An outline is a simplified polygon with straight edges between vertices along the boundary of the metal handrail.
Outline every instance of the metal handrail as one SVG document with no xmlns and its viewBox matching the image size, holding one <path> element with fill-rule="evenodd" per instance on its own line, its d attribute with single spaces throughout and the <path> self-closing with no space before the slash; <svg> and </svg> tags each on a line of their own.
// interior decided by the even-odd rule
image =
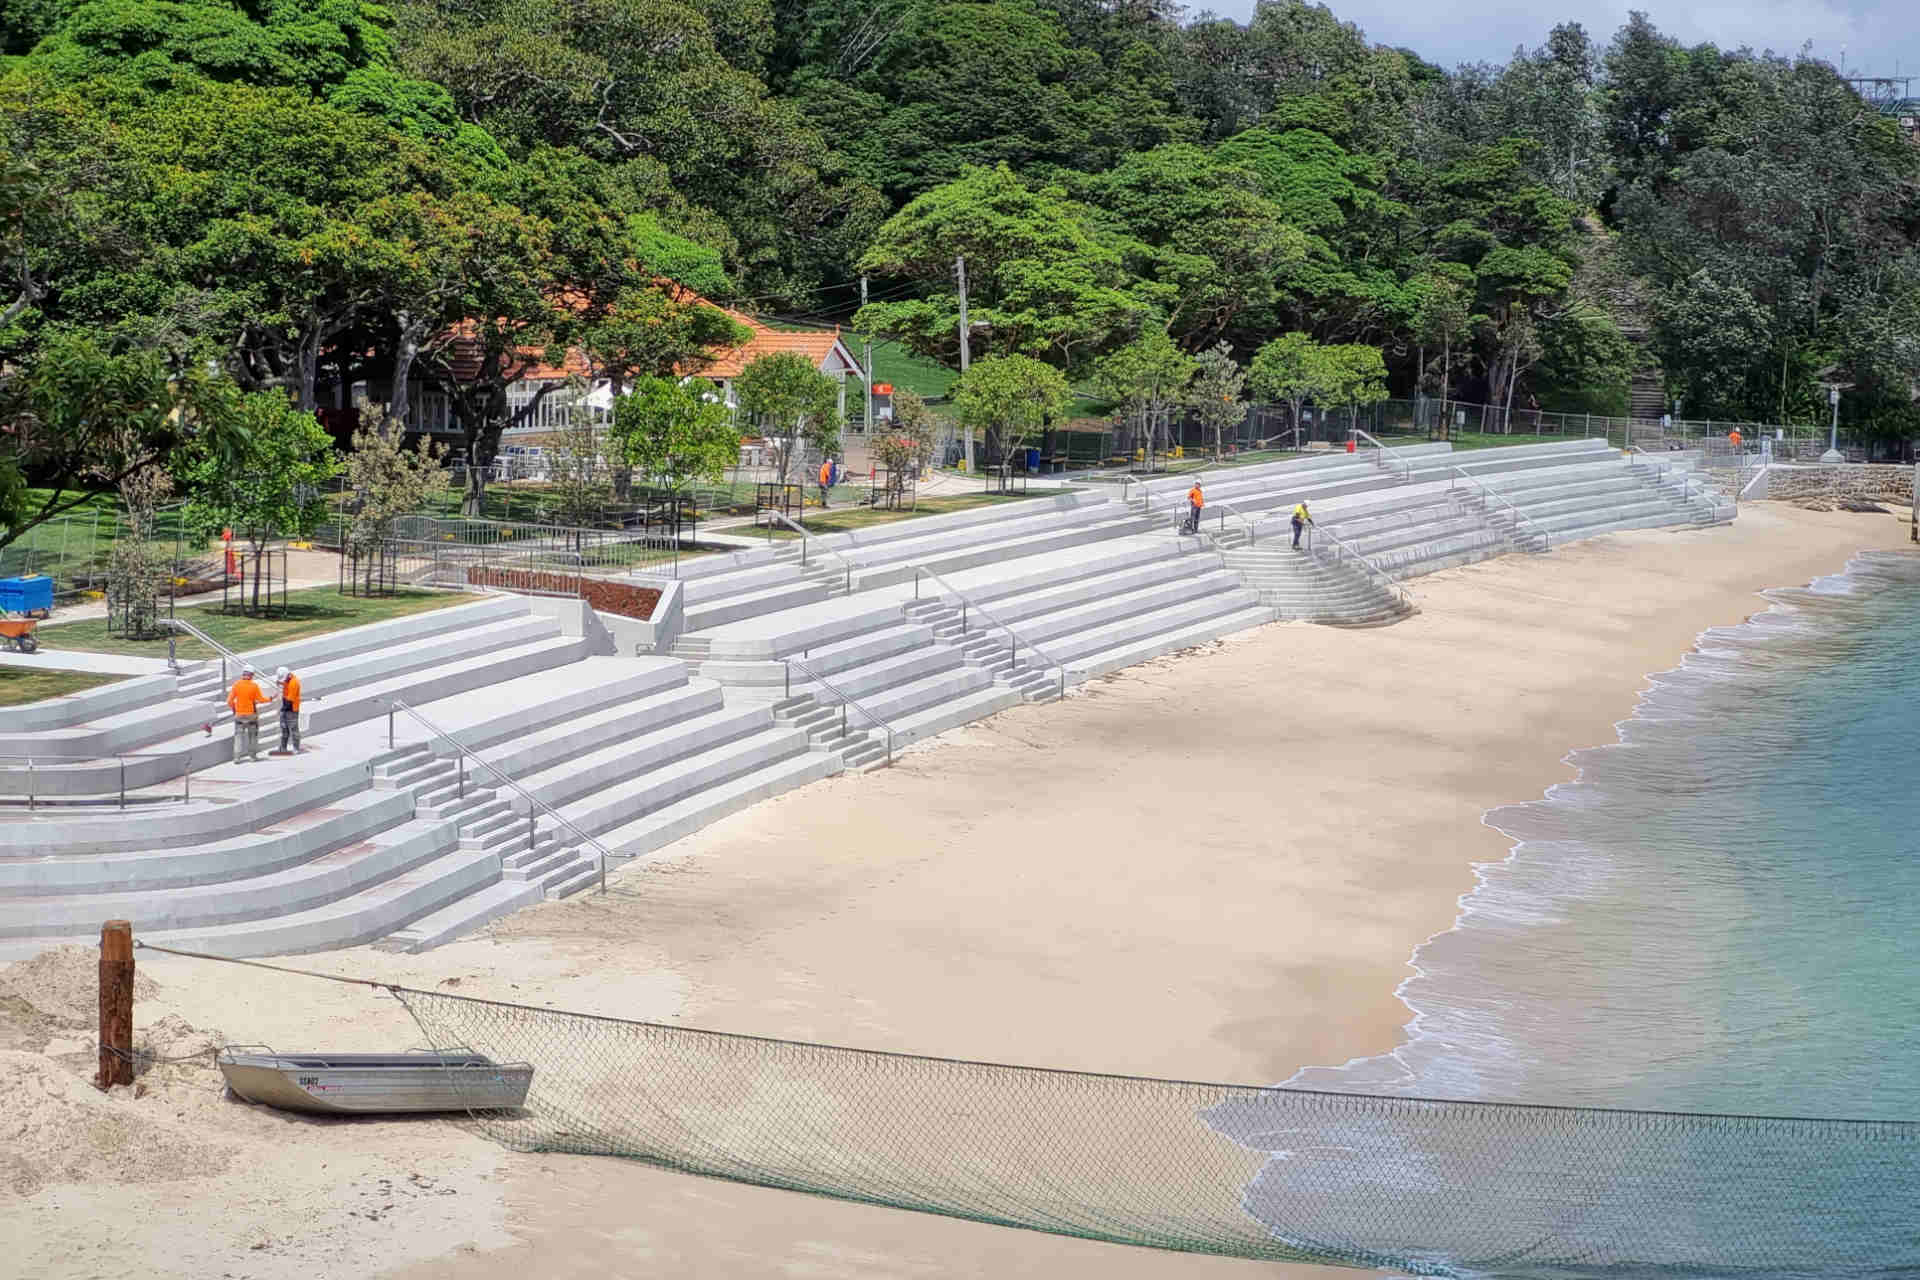
<svg viewBox="0 0 1920 1280">
<path fill-rule="evenodd" d="M 803 525 L 791 519 L 781 512 L 771 508 L 765 508 L 765 512 L 772 520 L 776 520 L 801 534 L 801 553 L 800 562 L 803 567 L 806 563 L 808 541 L 814 537 Z M 855 566 L 852 561 L 835 548 L 823 547 L 826 552 L 831 555 L 845 567 L 848 593 L 852 592 L 852 573 Z"/>
<path fill-rule="evenodd" d="M 0 754 L 0 761 L 22 760 L 26 762 L 27 796 L 29 811 L 37 808 L 37 794 L 34 784 L 37 769 L 43 765 L 83 765 L 111 759 L 118 765 L 118 807 L 124 811 L 126 804 L 126 760 L 157 759 L 173 760 L 175 756 L 158 753 L 112 753 L 87 757 L 38 757 L 27 755 Z M 189 751 L 181 776 L 183 787 L 181 803 L 190 803 L 191 755 Z"/>
<path fill-rule="evenodd" d="M 1249 547 L 1253 546 L 1256 539 L 1257 521 L 1230 502 L 1223 501 L 1215 503 L 1207 503 L 1203 509 L 1218 507 L 1222 513 L 1218 531 L 1224 533 L 1226 513 L 1231 512 L 1247 529 Z"/>
<path fill-rule="evenodd" d="M 886 735 L 886 760 L 889 767 L 892 759 L 894 732 L 891 725 L 839 688 L 800 658 L 786 657 L 780 660 L 785 668 L 784 679 L 785 696 L 791 698 L 791 667 L 797 666 L 817 683 L 831 691 L 840 698 L 841 725 L 840 730 L 842 739 L 847 735 L 846 713 L 849 706 L 853 707 L 873 726 L 879 727 Z"/>
<path fill-rule="evenodd" d="M 1630 469 L 1637 469 L 1639 464 L 1632 455 L 1637 454 L 1653 466 L 1657 473 L 1663 477 L 1674 471 L 1674 464 L 1670 461 L 1657 458 L 1639 446 L 1629 445 L 1623 449 Z M 1678 472 L 1675 478 L 1682 479 L 1683 489 L 1683 500 L 1691 501 L 1694 496 L 1690 490 L 1695 478 L 1685 472 Z"/>
<path fill-rule="evenodd" d="M 529 574 L 550 573 L 562 578 L 571 573 L 575 580 L 575 590 L 572 594 L 535 588 L 503 586 L 487 583 L 477 584 L 481 590 L 505 592 L 509 594 L 568 599 L 584 599 L 586 558 L 578 552 L 527 549 L 518 553 L 518 564 L 513 551 L 504 552 L 497 558 L 489 558 L 483 554 L 477 565 L 468 566 L 482 571 L 517 572 Z M 555 568 L 537 567 L 534 563 L 535 558 L 563 561 L 570 558 L 578 564 Z M 436 549 L 432 573 L 436 582 L 440 576 L 440 555 Z M 470 588 L 476 584 L 463 582 L 458 584 Z"/>
<path fill-rule="evenodd" d="M 459 794 L 464 797 L 465 776 L 464 761 L 469 757 L 529 803 L 528 840 L 530 854 L 536 843 L 537 832 L 535 818 L 536 811 L 542 812 L 585 844 L 590 845 L 599 855 L 599 891 L 605 894 L 607 865 L 612 853 L 599 841 L 581 830 L 551 806 L 534 795 L 485 758 L 402 700 L 388 699 L 389 750 L 395 746 L 395 711 L 404 711 L 428 730 L 454 747 L 460 754 Z"/>
<path fill-rule="evenodd" d="M 1516 530 L 1524 523 L 1541 539 L 1543 551 L 1551 547 L 1550 534 L 1530 519 L 1513 503 L 1459 466 L 1450 466 L 1449 491 L 1453 488 L 1452 479 L 1455 475 L 1464 479 L 1479 492 L 1494 499 L 1514 514 Z"/>
<path fill-rule="evenodd" d="M 1405 468 L 1403 480 L 1410 483 L 1413 475 L 1413 466 L 1411 462 L 1395 459 L 1390 451 L 1376 438 L 1364 430 L 1357 427 L 1351 428 L 1356 438 L 1365 440 L 1374 446 L 1379 452 L 1380 459 L 1390 467 L 1401 466 Z"/>
<path fill-rule="evenodd" d="M 244 667 L 248 661 L 218 642 L 202 630 L 177 617 L 156 619 L 156 624 L 168 628 L 168 667 L 177 675 L 180 671 L 176 650 L 176 637 L 171 633 L 175 630 L 183 631 L 198 639 L 218 654 L 221 662 L 221 678 L 223 686 L 227 676 L 227 664 L 230 660 L 237 667 Z"/>
<path fill-rule="evenodd" d="M 1343 557 L 1350 557 L 1356 560 L 1374 576 L 1383 581 L 1387 589 L 1399 598 L 1402 604 L 1411 609 L 1415 606 L 1410 593 L 1393 574 L 1353 548 L 1331 531 L 1311 523 L 1308 547 L 1312 551 L 1312 539 L 1315 533 L 1333 542 Z"/>
<path fill-rule="evenodd" d="M 936 572 L 914 563 L 914 600 L 920 600 L 920 582 L 922 575 L 930 578 L 961 600 L 961 624 L 963 637 L 966 633 L 968 608 L 982 615 L 994 626 L 1006 632 L 1011 642 L 1010 659 L 1017 664 L 1019 646 L 1023 643 L 1050 667 L 1057 668 L 1059 673 L 1058 694 L 1064 700 L 1066 668 L 1064 663 L 1056 661 L 1036 644 L 1030 641 L 1024 641 L 1010 625 L 1003 623 Z"/>
</svg>

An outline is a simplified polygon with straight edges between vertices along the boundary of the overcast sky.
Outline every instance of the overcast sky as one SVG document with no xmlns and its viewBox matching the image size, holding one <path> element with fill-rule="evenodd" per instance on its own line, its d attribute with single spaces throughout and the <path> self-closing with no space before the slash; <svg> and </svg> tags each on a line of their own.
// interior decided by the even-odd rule
<svg viewBox="0 0 1920 1280">
<path fill-rule="evenodd" d="M 1537 46 L 1556 21 L 1580 21 L 1602 47 L 1636 7 L 1646 10 L 1658 28 L 1690 45 L 1708 40 L 1727 49 L 1745 45 L 1791 55 L 1811 40 L 1814 55 L 1840 66 L 1843 46 L 1847 74 L 1915 76 L 1915 93 L 1920 95 L 1920 4 L 1912 0 L 1716 0 L 1682 5 L 1606 0 L 1560 0 L 1544 4 L 1513 0 L 1462 0 L 1441 4 L 1399 0 L 1326 0 L 1337 17 L 1358 24 L 1373 42 L 1406 47 L 1449 69 L 1460 62 L 1505 60 L 1517 45 Z M 1220 13 L 1244 20 L 1252 13 L 1253 0 L 1212 0 Z M 1191 0 L 1195 11 L 1208 6 L 1200 0 Z"/>
</svg>

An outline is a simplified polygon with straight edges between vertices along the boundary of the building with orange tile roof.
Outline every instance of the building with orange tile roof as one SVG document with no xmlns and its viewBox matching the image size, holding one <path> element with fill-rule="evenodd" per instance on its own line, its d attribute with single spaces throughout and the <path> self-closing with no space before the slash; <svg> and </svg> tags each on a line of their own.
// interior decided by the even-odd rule
<svg viewBox="0 0 1920 1280">
<path fill-rule="evenodd" d="M 714 306 L 753 334 L 745 344 L 713 353 L 708 360 L 676 370 L 682 375 L 712 379 L 730 407 L 736 404 L 734 382 L 747 365 L 760 356 L 782 352 L 798 352 L 840 384 L 840 411 L 846 413 L 850 383 L 855 398 L 862 398 L 864 371 L 837 329 L 778 330 L 742 312 L 715 304 L 684 288 L 676 287 L 678 300 Z M 507 389 L 510 415 L 539 399 L 523 421 L 502 434 L 525 444 L 528 437 L 549 435 L 563 428 L 573 403 L 568 393 L 554 390 L 541 399 L 540 390 L 554 382 L 578 376 L 588 384 L 584 400 L 598 422 L 611 410 L 612 382 L 599 374 L 584 351 L 569 348 L 561 366 L 546 364 L 540 351 L 529 347 L 520 354 L 529 362 L 526 372 Z M 409 380 L 409 426 L 430 435 L 458 437 L 459 429 L 446 396 L 419 376 Z M 388 397 L 386 385 L 360 381 L 351 388 L 348 402 L 355 407 Z M 449 352 L 458 368 L 462 345 L 457 329 Z M 478 341 L 469 341 L 475 366 L 479 360 Z"/>
</svg>

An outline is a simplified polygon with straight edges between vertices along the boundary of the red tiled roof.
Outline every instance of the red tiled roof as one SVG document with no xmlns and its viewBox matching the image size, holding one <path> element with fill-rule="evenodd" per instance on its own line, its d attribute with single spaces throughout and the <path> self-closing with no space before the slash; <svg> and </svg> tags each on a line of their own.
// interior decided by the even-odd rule
<svg viewBox="0 0 1920 1280">
<path fill-rule="evenodd" d="M 838 340 L 838 330 L 779 331 L 746 319 L 755 336 L 743 345 L 717 355 L 701 367 L 682 370 L 715 379 L 730 379 L 739 376 L 750 362 L 764 355 L 792 352 L 808 356 L 816 368 L 824 366 Z"/>
<path fill-rule="evenodd" d="M 675 372 L 717 379 L 729 379 L 739 376 L 749 362 L 761 356 L 791 351 L 810 357 L 816 368 L 824 366 L 839 339 L 838 329 L 787 331 L 773 329 L 744 313 L 714 303 L 674 282 L 664 280 L 657 282 L 671 289 L 676 302 L 713 307 L 753 333 L 753 337 L 740 346 L 713 355 L 708 361 L 678 367 Z M 564 367 L 558 368 L 539 362 L 523 376 L 530 381 L 552 381 L 577 375 L 590 378 L 590 367 L 582 352 L 570 348 Z M 538 361 L 541 352 L 529 348 L 521 353 Z M 577 300 L 571 300 L 576 307 L 584 304 Z"/>
</svg>

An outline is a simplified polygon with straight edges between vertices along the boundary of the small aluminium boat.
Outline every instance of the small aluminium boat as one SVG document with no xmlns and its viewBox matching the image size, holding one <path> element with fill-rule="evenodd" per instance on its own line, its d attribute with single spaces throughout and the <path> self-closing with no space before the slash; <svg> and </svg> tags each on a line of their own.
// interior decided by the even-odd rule
<svg viewBox="0 0 1920 1280">
<path fill-rule="evenodd" d="M 277 1052 L 265 1047 L 244 1046 L 222 1049 L 216 1060 L 231 1091 L 249 1101 L 301 1112 L 336 1115 L 514 1109 L 524 1105 L 534 1069 L 528 1063 L 500 1063 L 468 1051 L 418 1051 L 396 1054 Z"/>
</svg>

